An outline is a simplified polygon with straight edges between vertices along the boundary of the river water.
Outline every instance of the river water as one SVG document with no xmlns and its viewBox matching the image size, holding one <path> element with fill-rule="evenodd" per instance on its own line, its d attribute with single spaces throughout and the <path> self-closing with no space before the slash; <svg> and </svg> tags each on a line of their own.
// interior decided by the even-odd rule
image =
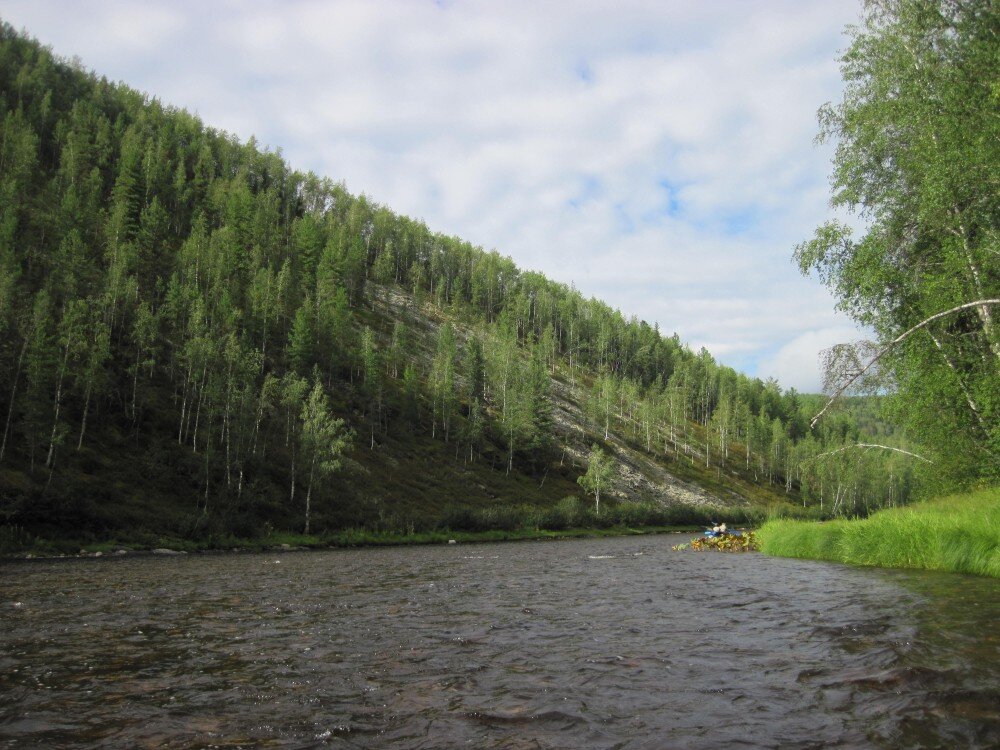
<svg viewBox="0 0 1000 750">
<path fill-rule="evenodd" d="M 717 747 L 996 747 L 1000 739 L 1000 580 L 940 574 L 869 570 L 746 554 L 673 552 L 674 536 L 548 542 L 234 555 L 203 555 L 0 564 L 0 748 L 166 747 L 689 748 L 708 742 Z"/>
</svg>

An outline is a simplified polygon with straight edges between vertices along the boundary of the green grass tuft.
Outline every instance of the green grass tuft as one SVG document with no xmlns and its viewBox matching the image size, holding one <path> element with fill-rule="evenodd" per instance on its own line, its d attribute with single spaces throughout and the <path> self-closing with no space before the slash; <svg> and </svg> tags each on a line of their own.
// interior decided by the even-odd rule
<svg viewBox="0 0 1000 750">
<path fill-rule="evenodd" d="M 947 497 L 903 508 L 883 510 L 866 519 L 817 523 L 788 520 L 775 520 L 765 523 L 758 531 L 763 553 L 778 556 L 828 560 L 858 565 L 898 568 L 917 568 L 1000 577 L 1000 488 Z"/>
</svg>

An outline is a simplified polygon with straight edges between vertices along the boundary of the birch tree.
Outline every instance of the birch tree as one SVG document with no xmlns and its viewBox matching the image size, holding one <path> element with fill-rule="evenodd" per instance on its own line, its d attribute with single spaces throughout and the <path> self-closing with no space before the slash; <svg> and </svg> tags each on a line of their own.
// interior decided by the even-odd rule
<svg viewBox="0 0 1000 750">
<path fill-rule="evenodd" d="M 593 444 L 588 457 L 588 467 L 586 473 L 578 478 L 577 482 L 589 493 L 593 493 L 595 498 L 595 514 L 599 516 L 601 494 L 609 485 L 614 475 L 615 467 L 612 459 L 604 453 L 597 444 Z"/>
<path fill-rule="evenodd" d="M 308 535 L 311 530 L 311 520 L 312 500 L 314 481 L 318 478 L 328 476 L 342 468 L 342 455 L 350 444 L 350 435 L 343 420 L 332 416 L 328 400 L 320 382 L 316 381 L 302 407 L 299 417 L 301 424 L 301 451 L 305 470 L 307 470 L 306 487 L 304 533 Z"/>
<path fill-rule="evenodd" d="M 942 318 L 936 314 L 970 303 L 1000 298 L 1000 181 L 1000 122 L 996 84 L 1000 77 L 1000 57 L 996 55 L 1000 8 L 997 4 L 946 0 L 868 0 L 862 22 L 851 31 L 851 44 L 841 60 L 845 87 L 843 101 L 820 110 L 821 140 L 836 141 L 832 203 L 866 218 L 867 229 L 857 238 L 844 223 L 828 222 L 795 251 L 802 272 L 816 272 L 839 298 L 839 307 L 875 331 L 880 347 L 922 321 L 931 321 L 884 356 L 879 364 L 891 377 L 899 414 L 919 440 L 939 455 L 938 471 L 957 481 L 1000 476 L 1000 328 L 997 307 L 978 303 Z"/>
</svg>

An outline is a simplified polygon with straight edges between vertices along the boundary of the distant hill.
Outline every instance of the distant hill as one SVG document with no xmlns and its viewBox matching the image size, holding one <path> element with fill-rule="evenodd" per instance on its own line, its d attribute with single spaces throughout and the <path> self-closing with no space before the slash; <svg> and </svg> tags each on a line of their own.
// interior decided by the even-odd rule
<svg viewBox="0 0 1000 750">
<path fill-rule="evenodd" d="M 279 530 L 327 531 L 352 527 L 399 530 L 495 523 L 566 506 L 567 495 L 589 504 L 577 482 L 595 445 L 611 456 L 616 467 L 608 507 L 745 509 L 772 506 L 859 512 L 908 499 L 915 481 L 914 467 L 901 456 L 835 451 L 875 424 L 846 409 L 810 434 L 802 396 L 718 365 L 707 352 L 692 353 L 679 339 L 480 248 L 348 192 L 342 183 L 292 170 L 279 156 L 204 125 L 197 117 L 67 63 L 5 24 L 0 32 L 0 415 L 0 529 L 10 537 L 29 534 L 83 538 L 253 537 Z"/>
</svg>

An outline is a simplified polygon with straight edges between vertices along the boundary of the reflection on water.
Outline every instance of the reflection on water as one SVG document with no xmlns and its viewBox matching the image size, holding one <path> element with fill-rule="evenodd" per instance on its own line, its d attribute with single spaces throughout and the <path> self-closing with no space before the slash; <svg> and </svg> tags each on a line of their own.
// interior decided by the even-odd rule
<svg viewBox="0 0 1000 750">
<path fill-rule="evenodd" d="M 747 747 L 986 747 L 1000 745 L 1000 580 L 868 570 L 748 555 L 672 552 L 670 536 L 558 542 L 270 554 L 0 564 L 0 747 L 308 747 L 687 748 L 700 742 Z"/>
</svg>

